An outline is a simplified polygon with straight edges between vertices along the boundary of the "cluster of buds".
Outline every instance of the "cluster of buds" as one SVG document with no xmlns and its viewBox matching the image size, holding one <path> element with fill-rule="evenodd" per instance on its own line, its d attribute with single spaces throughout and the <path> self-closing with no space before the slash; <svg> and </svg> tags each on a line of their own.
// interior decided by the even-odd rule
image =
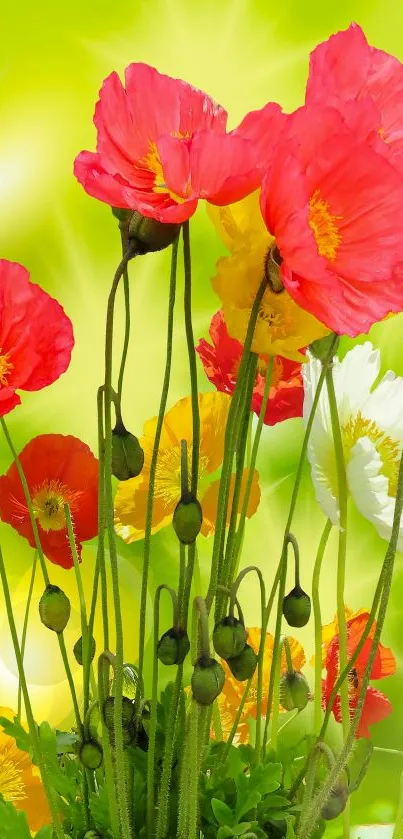
<svg viewBox="0 0 403 839">
<path fill-rule="evenodd" d="M 247 644 L 247 631 L 242 620 L 235 618 L 231 613 L 216 623 L 213 634 L 213 642 L 216 653 L 227 662 L 233 676 L 239 681 L 245 681 L 252 677 L 257 665 L 257 655 L 249 644 Z"/>
</svg>

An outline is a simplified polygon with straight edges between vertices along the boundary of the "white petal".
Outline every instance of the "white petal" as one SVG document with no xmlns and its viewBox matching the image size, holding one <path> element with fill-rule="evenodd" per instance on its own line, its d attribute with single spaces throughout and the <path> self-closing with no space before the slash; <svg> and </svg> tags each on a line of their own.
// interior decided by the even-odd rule
<svg viewBox="0 0 403 839">
<path fill-rule="evenodd" d="M 347 477 L 349 490 L 357 507 L 363 516 L 374 524 L 380 536 L 386 540 L 390 540 L 395 504 L 395 498 L 388 495 L 388 479 L 381 473 L 382 465 L 382 460 L 373 443 L 368 437 L 362 437 L 351 450 L 351 456 L 347 466 Z M 398 542 L 398 549 L 401 550 L 403 546 L 403 523 L 402 521 Z"/>
<path fill-rule="evenodd" d="M 370 395 L 362 411 L 363 415 L 367 418 L 374 421 L 380 430 L 384 431 L 386 435 L 403 444 L 403 378 L 395 376 L 392 371 L 388 371 L 375 389 Z"/>
<path fill-rule="evenodd" d="M 333 369 L 333 376 L 341 426 L 350 420 L 351 416 L 355 417 L 367 401 L 374 383 L 379 375 L 380 365 L 380 353 L 378 349 L 374 349 L 370 342 L 358 345 L 348 352 L 342 362 L 335 363 Z"/>
</svg>

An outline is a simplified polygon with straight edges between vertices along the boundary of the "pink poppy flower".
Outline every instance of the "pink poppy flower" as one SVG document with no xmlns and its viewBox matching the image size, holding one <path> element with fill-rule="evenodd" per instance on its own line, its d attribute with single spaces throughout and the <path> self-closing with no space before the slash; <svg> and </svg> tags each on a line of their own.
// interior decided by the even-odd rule
<svg viewBox="0 0 403 839">
<path fill-rule="evenodd" d="M 97 129 L 97 152 L 82 151 L 73 164 L 75 176 L 89 194 L 117 208 L 137 210 L 144 215 L 165 223 L 182 223 L 194 213 L 199 199 L 203 198 L 214 204 L 223 205 L 239 200 L 259 186 L 262 178 L 267 138 L 277 131 L 284 118 L 278 105 L 270 103 L 258 111 L 249 113 L 235 130 L 226 133 L 227 112 L 207 95 L 183 81 L 161 74 L 154 68 L 142 63 L 133 63 L 125 70 L 125 88 L 115 71 L 104 80 L 93 120 Z"/>
<path fill-rule="evenodd" d="M 298 110 L 288 118 L 279 143 L 274 143 L 262 187 L 261 207 L 267 228 L 276 240 L 282 281 L 289 293 L 300 306 L 313 314 L 335 332 L 352 336 L 368 331 L 371 325 L 389 314 L 403 310 L 403 181 L 394 167 L 364 141 L 359 140 L 336 109 L 320 105 L 308 105 Z M 364 99 L 360 108 L 366 108 Z"/>
</svg>

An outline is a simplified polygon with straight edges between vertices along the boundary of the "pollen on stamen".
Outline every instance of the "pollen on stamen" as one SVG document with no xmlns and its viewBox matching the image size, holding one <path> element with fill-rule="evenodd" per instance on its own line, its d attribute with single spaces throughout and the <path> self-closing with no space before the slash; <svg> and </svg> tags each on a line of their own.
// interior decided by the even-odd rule
<svg viewBox="0 0 403 839">
<path fill-rule="evenodd" d="M 336 260 L 338 252 L 342 239 L 339 228 L 339 223 L 342 219 L 342 216 L 333 215 L 330 211 L 328 202 L 323 199 L 318 188 L 309 199 L 309 208 L 308 223 L 313 232 L 319 254 L 332 262 Z"/>
</svg>

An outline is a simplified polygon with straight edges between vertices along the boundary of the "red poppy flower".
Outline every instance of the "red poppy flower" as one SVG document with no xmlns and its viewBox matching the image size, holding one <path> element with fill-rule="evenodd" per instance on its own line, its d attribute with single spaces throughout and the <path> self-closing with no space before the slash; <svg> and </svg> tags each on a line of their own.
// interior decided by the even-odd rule
<svg viewBox="0 0 403 839">
<path fill-rule="evenodd" d="M 282 114 L 278 105 L 270 103 L 259 111 L 249 113 L 235 131 L 226 132 L 227 112 L 207 95 L 183 81 L 171 78 L 143 63 L 133 63 L 125 70 L 125 88 L 114 71 L 103 83 L 95 112 L 94 121 L 97 131 L 97 153 L 82 151 L 75 160 L 74 173 L 89 194 L 115 207 L 136 210 L 161 222 L 178 223 L 188 219 L 195 211 L 199 197 L 216 204 L 224 205 L 241 199 L 260 185 L 267 139 L 281 122 Z"/>
<path fill-rule="evenodd" d="M 308 104 L 322 102 L 337 107 L 362 136 L 377 144 L 378 150 L 390 155 L 391 162 L 403 172 L 403 65 L 398 59 L 369 45 L 362 29 L 356 24 L 352 24 L 348 29 L 337 33 L 321 44 L 312 52 L 310 59 L 310 71 L 305 99 Z M 373 108 L 367 112 L 368 120 L 361 119 L 361 108 L 358 112 L 356 106 L 361 100 L 372 100 Z"/>
<path fill-rule="evenodd" d="M 391 312 L 403 310 L 403 180 L 385 157 L 357 137 L 336 109 L 318 105 L 308 105 L 296 111 L 288 120 L 280 141 L 274 145 L 262 189 L 261 208 L 268 229 L 275 237 L 281 260 L 281 274 L 284 285 L 296 302 L 338 333 L 356 336 Z M 369 100 L 361 100 L 360 109 L 373 108 Z"/>
<path fill-rule="evenodd" d="M 196 348 L 209 380 L 223 393 L 232 394 L 235 387 L 237 372 L 242 354 L 242 344 L 229 336 L 221 309 L 213 316 L 209 331 L 213 346 L 202 338 Z M 300 363 L 276 355 L 274 361 L 269 398 L 263 423 L 270 426 L 289 418 L 302 416 L 303 408 L 303 386 Z M 251 404 L 251 408 L 259 417 L 262 403 L 268 359 L 268 355 L 260 355 Z"/>
<path fill-rule="evenodd" d="M 22 265 L 4 260 L 0 260 L 0 416 L 4 416 L 22 401 L 15 390 L 36 391 L 53 383 L 68 367 L 74 342 L 72 325 L 59 303 L 38 286 L 30 282 L 28 272 Z"/>
<path fill-rule="evenodd" d="M 82 542 L 94 537 L 98 531 L 97 511 L 98 503 L 98 476 L 99 464 L 87 445 L 76 437 L 51 434 L 37 436 L 27 444 L 19 456 L 20 461 L 27 480 L 43 552 L 51 562 L 67 569 L 72 567 L 73 563 L 67 533 L 63 505 L 67 503 L 70 507 L 78 552 L 80 557 Z M 0 477 L 0 518 L 8 523 L 35 548 L 35 541 L 23 490 L 14 462 L 5 475 Z"/>
<path fill-rule="evenodd" d="M 392 706 L 385 695 L 372 687 L 368 686 L 356 737 L 369 737 L 369 726 L 387 717 L 392 711 Z M 364 674 L 368 661 L 372 641 L 377 623 L 373 622 L 369 635 L 348 678 L 349 704 L 351 718 L 356 708 Z M 326 708 L 330 699 L 330 695 L 338 676 L 339 654 L 339 635 L 335 634 L 328 647 L 325 662 L 325 666 L 327 673 L 326 678 L 323 682 L 322 705 Z M 391 650 L 379 643 L 371 672 L 370 678 L 376 680 L 394 674 L 396 669 L 396 661 Z M 347 622 L 347 652 L 349 659 L 357 647 L 368 622 L 369 612 L 361 611 Z M 340 723 L 341 717 L 340 697 L 337 696 L 332 709 L 335 719 Z"/>
</svg>

